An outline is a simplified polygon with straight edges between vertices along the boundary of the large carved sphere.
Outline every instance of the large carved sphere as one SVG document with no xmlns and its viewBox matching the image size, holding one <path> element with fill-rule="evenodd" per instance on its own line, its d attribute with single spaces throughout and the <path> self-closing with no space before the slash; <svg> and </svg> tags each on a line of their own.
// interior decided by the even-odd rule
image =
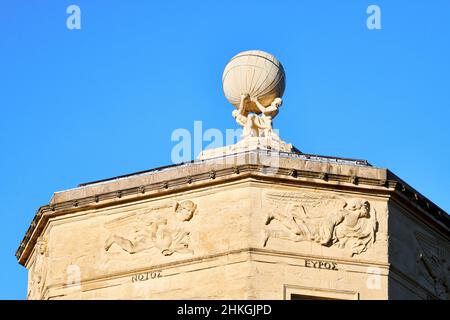
<svg viewBox="0 0 450 320">
<path fill-rule="evenodd" d="M 285 75 L 284 70 L 280 62 L 272 55 L 266 52 L 258 50 L 252 50 L 239 53 L 230 60 L 226 66 L 222 76 L 223 90 L 226 97 L 231 104 L 238 108 L 240 103 L 241 94 L 248 94 L 252 97 L 257 97 L 260 103 L 264 106 L 268 106 L 272 102 L 274 98 L 283 96 L 285 86 Z M 246 111 L 258 113 L 260 112 L 253 102 L 246 103 Z"/>
</svg>

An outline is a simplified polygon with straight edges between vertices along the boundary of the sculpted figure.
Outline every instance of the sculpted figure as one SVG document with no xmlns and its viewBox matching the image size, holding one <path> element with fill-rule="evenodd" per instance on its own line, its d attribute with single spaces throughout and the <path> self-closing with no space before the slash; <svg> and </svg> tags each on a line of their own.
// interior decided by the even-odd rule
<svg viewBox="0 0 450 320">
<path fill-rule="evenodd" d="M 137 253 L 152 248 L 158 248 L 163 255 L 170 255 L 175 252 L 184 253 L 190 253 L 194 252 L 189 247 L 189 232 L 177 229 L 171 229 L 168 225 L 168 220 L 163 218 L 148 221 L 135 229 L 134 234 L 126 237 L 116 234 L 112 234 L 105 242 L 104 250 L 108 251 L 114 243 L 123 250 L 131 254 Z M 177 220 L 181 223 L 191 220 L 197 207 L 192 201 L 188 200 L 180 203 L 176 203 L 174 209 L 174 213 Z"/>
<path fill-rule="evenodd" d="M 242 94 L 238 110 L 234 110 L 232 114 L 238 124 L 243 127 L 243 131 L 242 138 L 251 137 L 261 137 L 272 138 L 277 141 L 281 140 L 275 132 L 274 134 L 272 123 L 274 118 L 279 112 L 279 108 L 282 104 L 282 98 L 275 98 L 269 106 L 265 107 L 260 103 L 256 97 L 250 98 L 249 94 Z M 250 101 L 255 103 L 255 104 L 261 113 L 260 117 L 253 113 L 249 113 L 246 109 L 246 106 Z"/>
<path fill-rule="evenodd" d="M 260 103 L 256 97 L 252 97 L 250 101 L 254 102 L 258 109 L 260 110 L 261 114 L 258 118 L 258 120 L 255 124 L 261 131 L 259 136 L 263 136 L 268 138 L 273 137 L 277 140 L 281 140 L 273 131 L 273 118 L 275 118 L 278 113 L 280 108 L 282 104 L 282 98 L 275 98 L 269 106 L 265 107 Z"/>
<path fill-rule="evenodd" d="M 339 198 L 322 198 L 314 194 L 268 194 L 269 203 L 268 208 L 272 207 L 264 221 L 267 226 L 275 219 L 284 229 L 276 230 L 265 228 L 262 232 L 262 245 L 266 246 L 268 239 L 271 237 L 298 242 L 303 241 L 312 241 L 324 246 L 331 246 L 335 245 L 339 248 L 347 248 L 352 255 L 366 251 L 375 241 L 375 234 L 377 226 L 376 213 L 368 201 L 356 199 L 347 202 Z M 343 208 L 325 212 L 337 206 Z M 292 200 L 285 204 L 286 198 Z"/>
<path fill-rule="evenodd" d="M 296 150 L 292 145 L 280 139 L 278 131 L 273 129 L 273 120 L 277 115 L 282 104 L 282 98 L 285 88 L 285 73 L 282 65 L 272 54 L 258 50 L 252 50 L 239 53 L 231 59 L 225 68 L 222 78 L 223 91 L 228 101 L 232 104 L 234 109 L 232 113 L 235 120 L 243 129 L 242 135 L 237 143 L 218 148 L 202 151 L 198 158 L 203 160 L 221 155 L 250 150 L 264 150 L 273 152 L 291 152 Z"/>
<path fill-rule="evenodd" d="M 33 265 L 30 282 L 30 290 L 28 294 L 28 299 L 38 299 L 42 298 L 43 291 L 45 284 L 47 272 L 47 241 L 41 237 L 36 241 L 36 252 Z"/>
<path fill-rule="evenodd" d="M 105 242 L 104 248 L 107 252 L 113 244 L 117 244 L 120 248 L 127 252 L 132 254 L 148 249 L 155 247 L 160 242 L 167 242 L 168 239 L 164 237 L 164 232 L 162 227 L 167 224 L 167 219 L 161 219 L 159 220 L 153 221 L 146 224 L 144 228 L 140 229 L 140 228 L 135 229 L 135 234 L 127 238 L 120 236 L 116 234 L 112 234 Z"/>
<path fill-rule="evenodd" d="M 256 97 L 250 98 L 249 94 L 242 94 L 240 104 L 238 110 L 234 110 L 232 114 L 238 124 L 243 127 L 243 138 L 257 136 L 262 137 L 273 138 L 276 140 L 280 140 L 277 134 L 274 133 L 272 124 L 273 118 L 277 115 L 282 104 L 282 98 L 275 98 L 269 106 L 265 107 L 260 103 Z M 249 114 L 246 110 L 246 105 L 249 101 L 249 100 L 255 103 L 255 104 L 261 113 L 260 117 L 253 113 Z"/>
<path fill-rule="evenodd" d="M 423 264 L 423 265 L 431 278 L 434 285 L 435 292 L 438 297 L 446 300 L 450 298 L 450 292 L 449 288 L 450 278 L 450 266 L 446 260 L 438 257 L 438 256 L 430 254 L 420 253 L 419 257 Z"/>
<path fill-rule="evenodd" d="M 354 254 L 358 254 L 366 250 L 368 246 L 372 244 L 375 240 L 375 231 L 377 227 L 376 216 L 376 211 L 373 209 L 368 201 L 356 200 L 352 200 L 346 208 L 344 208 L 345 212 L 343 212 L 343 220 L 336 228 L 333 242 L 337 242 L 338 247 L 349 247 Z"/>
<path fill-rule="evenodd" d="M 193 202 L 189 200 L 185 200 L 187 201 L 183 201 L 180 203 L 176 203 L 174 208 L 175 214 L 178 220 L 184 222 L 184 221 L 188 221 L 192 218 L 197 207 L 197 205 Z"/>
<path fill-rule="evenodd" d="M 450 248 L 448 244 L 441 241 L 428 235 L 416 232 L 415 236 L 418 244 L 418 258 L 417 263 L 418 271 L 425 276 L 425 278 L 434 288 L 434 292 L 439 299 L 450 300 Z"/>
<path fill-rule="evenodd" d="M 268 214 L 265 219 L 265 224 L 268 225 L 274 219 L 280 222 L 289 232 L 284 231 L 264 230 L 263 233 L 263 246 L 265 246 L 269 238 L 269 237 L 273 237 L 297 242 L 302 241 L 310 240 L 311 236 L 311 233 L 305 221 L 306 216 L 304 207 L 296 205 L 289 204 L 284 214 L 279 212 L 273 211 Z"/>
<path fill-rule="evenodd" d="M 249 100 L 249 94 L 242 94 L 240 104 L 238 110 L 233 110 L 232 114 L 238 124 L 243 127 L 243 131 L 242 138 L 249 137 L 258 136 L 258 132 L 255 124 L 256 114 L 250 114 L 246 111 L 245 106 Z"/>
<path fill-rule="evenodd" d="M 328 215 L 324 220 L 320 228 L 319 234 L 314 239 L 315 241 L 325 245 L 329 244 L 332 240 L 336 241 L 339 240 L 339 246 L 344 246 L 349 237 L 360 235 L 361 227 L 358 223 L 361 218 L 368 218 L 370 215 L 370 205 L 368 201 L 352 200 L 350 203 L 345 205 L 343 209 Z M 336 234 L 334 234 L 334 230 L 339 224 L 339 229 L 336 229 Z"/>
</svg>

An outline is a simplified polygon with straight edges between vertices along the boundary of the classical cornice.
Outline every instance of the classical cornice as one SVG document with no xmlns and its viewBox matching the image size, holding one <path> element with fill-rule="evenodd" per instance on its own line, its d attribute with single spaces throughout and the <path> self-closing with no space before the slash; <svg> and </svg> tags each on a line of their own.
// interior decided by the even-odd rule
<svg viewBox="0 0 450 320">
<path fill-rule="evenodd" d="M 346 190 L 363 190 L 368 193 L 383 193 L 388 195 L 397 194 L 398 201 L 405 202 L 412 205 L 422 207 L 428 216 L 435 222 L 435 226 L 443 228 L 447 235 L 450 228 L 450 218 L 445 212 L 394 175 L 388 171 L 387 179 L 370 178 L 351 174 L 340 174 L 296 169 L 285 167 L 278 168 L 266 166 L 259 164 L 242 164 L 221 167 L 221 169 L 200 171 L 196 174 L 177 176 L 166 180 L 108 192 L 99 193 L 92 196 L 82 197 L 65 201 L 50 203 L 39 208 L 16 252 L 16 256 L 20 264 L 25 265 L 28 258 L 37 239 L 41 234 L 49 219 L 58 216 L 76 212 L 116 205 L 122 203 L 157 197 L 185 190 L 201 188 L 206 185 L 221 184 L 231 181 L 252 178 L 263 181 L 282 182 L 297 185 Z M 181 166 L 195 165 L 192 163 L 164 167 L 165 170 L 176 170 Z M 109 179 L 81 185 L 83 188 L 113 180 Z M 358 162 L 353 165 L 371 167 L 365 162 Z M 132 179 L 136 174 L 113 178 Z M 304 155 L 300 160 L 311 159 L 310 155 Z M 336 164 L 342 164 L 330 158 Z M 347 164 L 351 164 L 350 160 L 345 160 Z M 319 161 L 315 159 L 310 161 Z"/>
</svg>

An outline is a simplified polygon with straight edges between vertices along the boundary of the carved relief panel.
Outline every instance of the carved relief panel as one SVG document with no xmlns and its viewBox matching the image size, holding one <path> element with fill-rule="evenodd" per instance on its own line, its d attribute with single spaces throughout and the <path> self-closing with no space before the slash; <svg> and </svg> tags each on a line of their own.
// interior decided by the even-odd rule
<svg viewBox="0 0 450 320">
<path fill-rule="evenodd" d="M 416 268 L 417 274 L 423 277 L 434 288 L 434 292 L 438 298 L 446 300 L 450 299 L 450 249 L 448 243 L 441 242 L 422 233 L 416 232 L 415 236 L 418 246 L 418 252 Z"/>
<path fill-rule="evenodd" d="M 42 299 L 44 294 L 45 286 L 47 278 L 48 260 L 48 249 L 47 240 L 41 237 L 37 239 L 32 265 L 29 271 L 29 280 L 27 298 L 31 300 Z"/>
<path fill-rule="evenodd" d="M 190 243 L 190 236 L 189 223 L 196 213 L 197 205 L 193 202 L 189 200 L 178 202 L 169 202 L 162 205 L 131 213 L 113 220 L 107 221 L 104 225 L 109 234 L 104 244 L 104 250 L 109 251 L 112 246 L 116 246 L 129 254 L 133 254 L 152 249 L 156 249 L 164 256 L 168 256 L 175 253 L 186 254 L 190 254 L 194 252 Z"/>
<path fill-rule="evenodd" d="M 278 192 L 266 192 L 263 196 L 263 206 L 268 214 L 264 217 L 266 226 L 262 232 L 262 247 L 268 246 L 271 238 L 276 238 L 295 242 L 310 241 L 326 247 L 335 247 L 347 250 L 351 256 L 359 254 L 369 249 L 374 243 L 378 225 L 376 211 L 369 201 L 363 199 L 342 197 L 338 195 L 310 193 Z"/>
</svg>

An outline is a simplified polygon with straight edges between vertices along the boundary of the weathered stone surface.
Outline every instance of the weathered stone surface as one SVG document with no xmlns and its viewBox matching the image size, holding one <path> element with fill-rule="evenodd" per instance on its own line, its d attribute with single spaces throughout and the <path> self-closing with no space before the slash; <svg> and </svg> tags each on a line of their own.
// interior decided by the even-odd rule
<svg viewBox="0 0 450 320">
<path fill-rule="evenodd" d="M 231 156 L 227 161 L 216 159 L 181 165 L 87 185 L 55 194 L 49 205 L 40 208 L 34 223 L 17 254 L 19 261 L 29 269 L 29 299 L 288 299 L 306 296 L 346 299 L 403 299 L 448 298 L 448 262 L 449 220 L 446 213 L 436 214 L 438 208 L 428 200 L 412 201 L 406 197 L 412 189 L 386 169 L 376 168 L 353 161 L 292 154 L 271 154 L 256 151 Z M 275 162 L 278 168 L 266 166 Z"/>
</svg>

